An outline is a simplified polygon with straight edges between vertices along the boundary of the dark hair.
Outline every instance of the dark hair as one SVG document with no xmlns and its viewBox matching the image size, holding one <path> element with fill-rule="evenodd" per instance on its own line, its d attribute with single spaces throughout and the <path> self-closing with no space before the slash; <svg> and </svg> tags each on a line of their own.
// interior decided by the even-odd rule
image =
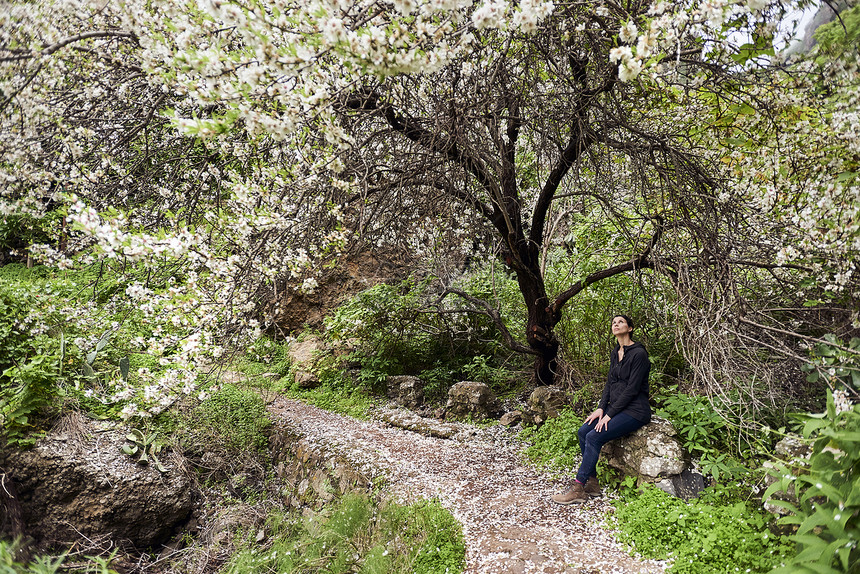
<svg viewBox="0 0 860 574">
<path fill-rule="evenodd" d="M 617 317 L 621 317 L 624 318 L 627 324 L 631 329 L 635 327 L 633 320 L 628 316 L 624 314 L 615 314 L 614 316 L 613 314 L 613 319 Z"/>
</svg>

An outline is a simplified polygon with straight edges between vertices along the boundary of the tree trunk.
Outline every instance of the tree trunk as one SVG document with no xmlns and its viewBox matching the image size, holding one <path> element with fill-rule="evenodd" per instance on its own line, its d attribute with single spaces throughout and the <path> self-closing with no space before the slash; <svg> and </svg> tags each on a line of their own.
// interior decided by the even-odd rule
<svg viewBox="0 0 860 574">
<path fill-rule="evenodd" d="M 557 371 L 557 359 L 559 348 L 559 342 L 553 331 L 560 318 L 560 312 L 553 313 L 546 292 L 544 281 L 538 265 L 534 263 L 529 269 L 517 272 L 518 284 L 526 306 L 528 314 L 526 337 L 529 347 L 537 353 L 534 365 L 534 374 L 537 385 L 553 385 Z"/>
</svg>

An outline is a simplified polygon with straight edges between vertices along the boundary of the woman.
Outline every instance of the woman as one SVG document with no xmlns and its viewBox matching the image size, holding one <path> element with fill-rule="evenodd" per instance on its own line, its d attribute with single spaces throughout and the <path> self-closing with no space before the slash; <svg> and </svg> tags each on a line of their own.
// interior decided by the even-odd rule
<svg viewBox="0 0 860 574">
<path fill-rule="evenodd" d="M 631 339 L 634 324 L 630 318 L 624 315 L 616 315 L 612 321 L 612 332 L 618 343 L 611 353 L 609 374 L 598 408 L 586 418 L 578 433 L 579 442 L 582 454 L 582 461 L 575 479 L 568 490 L 563 493 L 552 496 L 554 502 L 565 505 L 585 502 L 590 496 L 600 496 L 601 492 L 596 476 L 596 467 L 601 448 L 605 443 L 633 432 L 648 423 L 652 417 L 648 396 L 649 391 L 648 380 L 651 365 L 645 347 Z"/>
</svg>

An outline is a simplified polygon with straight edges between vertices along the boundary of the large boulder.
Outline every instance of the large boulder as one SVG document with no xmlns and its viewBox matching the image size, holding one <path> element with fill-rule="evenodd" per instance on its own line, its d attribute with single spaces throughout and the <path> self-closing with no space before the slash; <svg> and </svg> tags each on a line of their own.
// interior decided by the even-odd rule
<svg viewBox="0 0 860 574">
<path fill-rule="evenodd" d="M 425 384 L 420 378 L 413 376 L 401 375 L 387 377 L 387 397 L 399 405 L 411 409 L 417 408 L 423 405 L 425 399 L 424 390 Z"/>
<path fill-rule="evenodd" d="M 493 418 L 502 414 L 503 408 L 502 404 L 486 384 L 473 381 L 462 381 L 452 386 L 449 390 L 446 407 L 447 413 L 456 417 L 473 416 L 477 418 Z"/>
<path fill-rule="evenodd" d="M 324 353 L 326 349 L 325 343 L 321 339 L 314 337 L 309 338 L 291 343 L 288 352 L 294 376 L 294 381 L 300 388 L 307 389 L 311 389 L 320 386 L 320 381 L 313 369 L 320 355 Z"/>
<path fill-rule="evenodd" d="M 53 432 L 38 441 L 32 449 L 23 451 L 7 448 L 0 452 L 0 466 L 16 485 L 25 533 L 40 541 L 51 544 L 70 544 L 84 535 L 91 538 L 106 535 L 117 541 L 129 541 L 137 547 L 152 547 L 163 542 L 173 534 L 174 528 L 187 520 L 192 509 L 192 486 L 188 477 L 168 459 L 162 461 L 167 471 L 163 473 L 152 466 L 143 466 L 121 451 L 128 431 L 106 423 L 96 423 L 79 419 L 73 432 Z"/>
<path fill-rule="evenodd" d="M 689 457 L 677 436 L 677 432 L 670 421 L 654 416 L 650 422 L 633 433 L 605 444 L 603 452 L 609 465 L 620 470 L 625 474 L 636 476 L 640 482 L 652 482 L 665 490 L 669 489 L 667 480 L 682 474 L 689 469 Z"/>
<path fill-rule="evenodd" d="M 560 409 L 569 404 L 569 399 L 567 394 L 561 388 L 552 386 L 540 386 L 535 389 L 528 398 L 526 406 L 522 411 L 522 421 L 527 424 L 533 424 L 539 426 L 549 419 L 557 417 Z"/>
</svg>

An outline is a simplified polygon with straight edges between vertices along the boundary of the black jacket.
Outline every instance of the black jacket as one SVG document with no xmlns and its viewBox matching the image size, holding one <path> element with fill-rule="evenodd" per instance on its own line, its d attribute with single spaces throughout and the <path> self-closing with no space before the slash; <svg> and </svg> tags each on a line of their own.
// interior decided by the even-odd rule
<svg viewBox="0 0 860 574">
<path fill-rule="evenodd" d="M 635 342 L 625 347 L 623 360 L 619 362 L 618 357 L 619 344 L 611 351 L 609 375 L 599 405 L 605 415 L 612 417 L 619 413 L 623 412 L 640 421 L 647 422 L 651 420 L 651 409 L 649 403 L 649 387 L 648 378 L 651 366 L 647 351 L 641 343 Z"/>
</svg>

